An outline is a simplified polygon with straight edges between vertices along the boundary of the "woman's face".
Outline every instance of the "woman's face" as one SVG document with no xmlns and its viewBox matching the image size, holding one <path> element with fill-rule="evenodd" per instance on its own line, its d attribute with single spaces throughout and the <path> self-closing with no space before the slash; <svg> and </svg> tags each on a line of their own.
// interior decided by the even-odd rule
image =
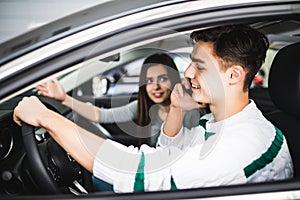
<svg viewBox="0 0 300 200">
<path fill-rule="evenodd" d="M 153 102 L 157 104 L 161 104 L 168 100 L 171 93 L 171 81 L 164 66 L 160 64 L 156 65 L 154 65 L 148 68 L 146 75 L 146 91 L 149 97 Z"/>
</svg>

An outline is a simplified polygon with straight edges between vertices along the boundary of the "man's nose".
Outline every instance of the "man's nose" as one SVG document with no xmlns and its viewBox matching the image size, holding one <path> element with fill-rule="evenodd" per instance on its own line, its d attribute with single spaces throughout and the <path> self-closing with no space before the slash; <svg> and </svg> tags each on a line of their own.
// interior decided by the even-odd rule
<svg viewBox="0 0 300 200">
<path fill-rule="evenodd" d="M 193 65 L 192 66 L 192 62 L 185 71 L 184 73 L 184 77 L 187 78 L 191 79 L 195 78 L 195 75 L 196 71 Z"/>
</svg>

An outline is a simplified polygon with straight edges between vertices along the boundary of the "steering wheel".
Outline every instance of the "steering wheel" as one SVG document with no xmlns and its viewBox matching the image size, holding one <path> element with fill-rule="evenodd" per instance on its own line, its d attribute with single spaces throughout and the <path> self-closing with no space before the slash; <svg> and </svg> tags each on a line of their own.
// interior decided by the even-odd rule
<svg viewBox="0 0 300 200">
<path fill-rule="evenodd" d="M 57 194 L 61 193 L 58 187 L 55 183 L 54 179 L 49 173 L 46 168 L 41 156 L 38 146 L 35 140 L 35 132 L 34 127 L 28 124 L 23 122 L 22 125 L 22 133 L 24 148 L 25 149 L 28 161 L 29 169 L 32 174 L 34 178 L 39 184 L 43 192 L 48 193 Z"/>
<path fill-rule="evenodd" d="M 46 147 L 48 160 L 48 163 L 45 163 L 41 154 L 41 150 L 36 141 L 35 136 L 35 128 L 32 126 L 23 122 L 22 125 L 22 135 L 23 139 L 24 147 L 28 161 L 29 170 L 31 173 L 34 179 L 39 186 L 43 193 L 50 194 L 60 194 L 66 191 L 67 185 L 74 180 L 76 176 L 78 176 L 80 169 L 80 165 L 74 161 L 72 161 L 65 151 L 51 138 L 47 141 Z"/>
</svg>

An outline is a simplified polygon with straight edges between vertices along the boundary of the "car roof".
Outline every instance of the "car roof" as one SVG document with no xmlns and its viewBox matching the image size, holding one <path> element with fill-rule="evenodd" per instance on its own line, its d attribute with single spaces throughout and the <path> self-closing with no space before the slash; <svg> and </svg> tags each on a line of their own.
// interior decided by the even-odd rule
<svg viewBox="0 0 300 200">
<path fill-rule="evenodd" d="M 118 0 L 116 1 L 108 1 L 104 2 L 92 7 L 74 13 L 54 21 L 10 39 L 0 44 L 0 60 L 6 56 L 11 54 L 22 50 L 31 46 L 32 48 L 36 48 L 39 46 L 37 44 L 42 41 L 45 41 L 39 44 L 40 45 L 46 44 L 75 33 L 85 29 L 117 18 L 146 10 L 168 5 L 170 4 L 182 2 L 187 0 L 169 0 L 165 1 L 157 0 Z"/>
<path fill-rule="evenodd" d="M 72 14 L 39 27 L 6 41 L 0 44 L 0 64 L 40 47 L 75 33 L 112 20 L 132 14 L 173 4 L 178 4 L 190 1 L 186 0 L 121 0 L 116 0 L 114 1 L 106 1 L 98 5 L 86 9 Z M 216 7 L 217 4 L 220 7 L 224 6 L 235 5 L 251 4 L 267 2 L 269 3 L 273 2 L 282 2 L 279 0 L 233 0 L 229 1 L 223 0 L 199 0 L 203 2 L 203 8 Z M 292 2 L 298 0 L 289 0 Z"/>
</svg>

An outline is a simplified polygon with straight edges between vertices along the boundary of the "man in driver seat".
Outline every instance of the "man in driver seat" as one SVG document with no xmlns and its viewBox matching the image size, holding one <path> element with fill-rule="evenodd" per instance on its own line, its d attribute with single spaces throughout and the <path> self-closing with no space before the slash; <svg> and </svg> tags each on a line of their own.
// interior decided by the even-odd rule
<svg viewBox="0 0 300 200">
<path fill-rule="evenodd" d="M 24 98 L 15 109 L 14 116 L 15 121 L 20 125 L 23 121 L 31 125 L 44 127 L 59 144 L 78 162 L 98 178 L 112 184 L 115 192 L 151 191 L 202 187 L 270 181 L 287 179 L 293 177 L 293 168 L 291 158 L 285 138 L 281 131 L 265 119 L 252 100 L 249 100 L 248 94 L 251 81 L 264 61 L 269 44 L 267 38 L 262 34 L 248 26 L 238 25 L 234 26 L 226 26 L 193 32 L 191 36 L 195 43 L 191 57 L 192 61 L 185 73 L 186 81 L 185 86 L 178 84 L 172 92 L 170 113 L 162 127 L 162 134 L 159 139 L 159 146 L 155 149 L 143 144 L 139 149 L 132 146 L 127 147 L 113 141 L 101 138 L 79 127 L 71 121 L 48 109 L 34 96 Z M 182 127 L 182 120 L 187 110 L 195 108 L 200 106 L 208 106 L 212 112 L 200 118 L 198 127 L 189 130 Z M 185 88 L 191 88 L 193 92 L 192 97 L 186 93 Z"/>
</svg>

